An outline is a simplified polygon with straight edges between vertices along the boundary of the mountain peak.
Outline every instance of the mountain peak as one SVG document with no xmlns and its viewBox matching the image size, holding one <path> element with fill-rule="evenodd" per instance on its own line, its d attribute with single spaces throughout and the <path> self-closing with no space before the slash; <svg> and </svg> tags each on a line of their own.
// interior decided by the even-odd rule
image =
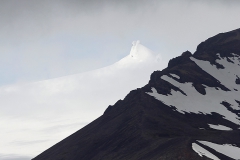
<svg viewBox="0 0 240 160">
<path fill-rule="evenodd" d="M 240 29 L 235 29 L 237 30 L 229 31 L 231 32 L 220 33 L 206 40 L 198 45 L 197 48 L 196 53 L 195 51 L 194 55 L 199 56 L 208 53 L 208 54 L 219 53 L 222 55 L 227 55 L 230 53 L 236 53 L 236 54 L 240 53 Z"/>
<path fill-rule="evenodd" d="M 142 61 L 149 58 L 153 57 L 155 54 L 149 49 L 141 44 L 140 45 L 140 41 L 138 39 L 137 41 L 133 41 L 132 43 L 133 45 L 130 52 L 130 56 L 134 59 L 138 59 L 138 60 Z"/>
<path fill-rule="evenodd" d="M 133 46 L 137 46 L 140 42 L 140 40 L 136 40 L 138 41 L 133 41 L 132 44 Z"/>
<path fill-rule="evenodd" d="M 141 45 L 139 40 L 132 42 L 132 46 L 129 55 L 128 55 L 117 62 L 118 65 L 123 66 L 127 66 L 140 63 L 152 64 L 154 62 L 160 62 L 161 60 L 162 59 L 160 54 L 157 54 L 152 51 L 143 45 L 142 44 Z"/>
</svg>

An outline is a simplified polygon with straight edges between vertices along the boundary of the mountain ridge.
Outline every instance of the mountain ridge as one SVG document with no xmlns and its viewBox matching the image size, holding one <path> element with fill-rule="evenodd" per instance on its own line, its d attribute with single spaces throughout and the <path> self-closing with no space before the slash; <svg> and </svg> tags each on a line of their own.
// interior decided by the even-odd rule
<svg viewBox="0 0 240 160">
<path fill-rule="evenodd" d="M 32 160 L 58 160 L 62 159 L 77 160 L 77 159 L 96 160 L 100 159 L 109 160 L 113 159 L 120 160 L 130 159 L 133 160 L 142 160 L 146 159 L 153 160 L 159 159 L 164 160 L 206 160 L 211 159 L 232 160 L 240 157 L 229 152 L 223 152 L 216 146 L 227 147 L 231 144 L 234 149 L 240 151 L 240 102 L 239 96 L 240 87 L 237 82 L 240 76 L 238 69 L 240 65 L 240 41 L 238 36 L 240 29 L 216 35 L 203 42 L 197 47 L 197 51 L 192 55 L 188 50 L 180 56 L 169 61 L 168 67 L 160 71 L 154 71 L 151 75 L 149 83 L 143 87 L 132 91 L 122 100 L 117 101 L 114 105 L 108 107 L 102 116 L 83 128 L 60 142 L 36 157 Z M 225 126 L 223 130 L 212 126 Z"/>
</svg>

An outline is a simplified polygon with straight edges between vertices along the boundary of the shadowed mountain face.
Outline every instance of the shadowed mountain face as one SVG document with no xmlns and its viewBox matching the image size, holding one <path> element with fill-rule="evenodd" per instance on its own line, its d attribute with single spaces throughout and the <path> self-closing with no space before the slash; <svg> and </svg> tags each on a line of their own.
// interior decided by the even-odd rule
<svg viewBox="0 0 240 160">
<path fill-rule="evenodd" d="M 126 96 L 124 100 L 120 100 L 114 105 L 108 107 L 103 115 L 88 125 L 55 145 L 34 158 L 34 160 L 143 160 L 206 160 L 210 159 L 219 160 L 225 160 L 240 159 L 240 70 L 240 29 L 229 32 L 219 34 L 201 43 L 193 55 L 188 51 L 170 61 L 167 68 L 161 71 L 156 71 L 152 73 L 150 81 L 146 86 L 132 91 Z"/>
</svg>

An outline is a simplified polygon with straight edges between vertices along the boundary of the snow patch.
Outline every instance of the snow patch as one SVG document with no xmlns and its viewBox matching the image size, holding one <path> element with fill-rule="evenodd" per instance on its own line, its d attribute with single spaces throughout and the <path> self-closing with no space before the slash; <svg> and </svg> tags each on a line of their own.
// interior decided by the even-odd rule
<svg viewBox="0 0 240 160">
<path fill-rule="evenodd" d="M 227 87 L 228 89 L 233 90 L 235 89 L 240 90 L 240 85 L 237 85 L 235 82 L 236 78 L 239 77 L 240 77 L 240 71 L 239 67 L 240 63 L 239 59 L 240 57 L 237 55 L 232 53 L 232 55 L 235 57 L 229 57 L 229 59 L 233 62 L 229 62 L 226 57 L 223 58 L 218 54 L 219 59 L 218 59 L 215 61 L 224 67 L 224 69 L 219 69 L 214 65 L 210 64 L 210 62 L 208 61 L 199 60 L 195 58 L 191 57 L 189 58 L 193 61 L 202 69 L 206 72 L 213 76 L 215 78 L 220 81 L 220 83 Z"/>
<path fill-rule="evenodd" d="M 240 148 L 237 147 L 230 144 L 216 144 L 211 142 L 203 141 L 198 141 L 198 142 L 211 148 L 218 152 L 223 154 L 234 159 L 239 160 L 240 160 Z"/>
<path fill-rule="evenodd" d="M 173 77 L 178 78 L 176 79 L 180 79 L 180 77 L 178 75 L 170 73 L 172 74 L 169 74 Z"/>
<path fill-rule="evenodd" d="M 233 129 L 230 128 L 222 125 L 218 125 L 208 124 L 210 128 L 218 130 L 227 130 L 225 131 L 229 130 L 228 131 Z"/>
<path fill-rule="evenodd" d="M 237 124 L 240 124 L 239 117 L 236 113 L 231 112 L 230 110 L 240 111 L 240 107 L 236 100 L 240 101 L 239 100 L 240 90 L 240 85 L 236 84 L 236 78 L 240 76 L 240 56 L 232 53 L 233 57 L 229 57 L 230 61 L 226 58 L 222 58 L 218 53 L 219 59 L 215 60 L 225 68 L 220 69 L 213 65 L 208 61 L 199 60 L 195 58 L 191 57 L 189 58 L 194 62 L 198 65 L 198 66 L 218 80 L 221 84 L 227 87 L 230 91 L 225 91 L 220 88 L 216 87 L 211 87 L 204 85 L 206 93 L 206 95 L 200 94 L 193 86 L 192 82 L 180 83 L 171 77 L 179 78 L 179 76 L 171 74 L 172 77 L 165 75 L 162 76 L 161 79 L 165 80 L 178 88 L 183 91 L 186 95 L 179 91 L 171 90 L 171 95 L 164 95 L 157 93 L 156 89 L 152 87 L 152 93 L 146 93 L 152 96 L 169 106 L 175 106 L 178 112 L 184 113 L 186 112 L 191 113 L 189 112 L 204 114 L 212 114 L 213 112 L 217 113 L 221 115 L 226 119 Z M 228 107 L 222 105 L 223 100 L 231 105 Z M 220 126 L 219 129 L 224 127 Z"/>
<path fill-rule="evenodd" d="M 185 114 L 186 112 L 191 113 L 208 114 L 212 114 L 212 112 L 219 113 L 219 114 L 224 116 L 224 118 L 237 124 L 240 124 L 239 117 L 234 113 L 230 111 L 224 106 L 220 104 L 224 99 L 231 103 L 234 106 L 230 106 L 239 109 L 237 102 L 234 100 L 239 98 L 238 94 L 234 92 L 228 92 L 218 89 L 214 87 L 210 87 L 206 86 L 205 91 L 206 89 L 206 95 L 203 95 L 198 92 L 193 86 L 193 84 L 189 82 L 185 83 L 180 83 L 166 75 L 164 75 L 160 78 L 168 82 L 177 87 L 185 93 L 187 95 L 185 95 L 178 91 L 176 91 L 172 89 L 171 91 L 171 95 L 164 95 L 157 93 L 157 91 L 153 86 L 152 91 L 153 92 L 146 92 L 151 96 L 152 96 L 158 100 L 169 106 L 174 106 L 176 107 L 178 112 Z"/>
<path fill-rule="evenodd" d="M 192 148 L 197 154 L 198 152 L 198 155 L 202 157 L 205 156 L 211 159 L 216 160 L 220 160 L 220 159 L 208 151 L 197 144 L 196 143 L 192 143 Z"/>
</svg>

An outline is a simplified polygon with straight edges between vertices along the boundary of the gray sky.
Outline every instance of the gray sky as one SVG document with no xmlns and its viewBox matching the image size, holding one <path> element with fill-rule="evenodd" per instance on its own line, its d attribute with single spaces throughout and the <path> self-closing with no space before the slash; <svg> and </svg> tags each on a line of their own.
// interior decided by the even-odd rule
<svg viewBox="0 0 240 160">
<path fill-rule="evenodd" d="M 0 87 L 1 101 L 0 110 L 1 140 L 4 150 L 0 155 L 0 159 L 26 159 L 22 153 L 34 154 L 29 152 L 29 148 L 43 150 L 60 140 L 50 136 L 63 137 L 69 135 L 102 114 L 108 104 L 114 104 L 116 100 L 124 97 L 131 89 L 142 86 L 148 81 L 149 69 L 143 74 L 143 70 L 151 65 L 144 66 L 136 71 L 127 69 L 115 72 L 111 70 L 110 74 L 104 78 L 95 77 L 99 73 L 89 76 L 87 72 L 81 76 L 85 78 L 84 84 L 79 82 L 76 75 L 41 82 L 22 84 L 23 82 L 38 81 L 91 70 L 110 65 L 128 55 L 134 40 L 140 40 L 142 44 L 161 55 L 163 67 L 169 59 L 177 56 L 188 49 L 193 53 L 199 43 L 216 34 L 239 28 L 240 24 L 240 3 L 236 0 L 154 0 L 150 1 L 142 0 L 108 0 L 102 1 L 94 0 L 70 0 L 66 1 L 56 0 L 20 0 L 0 0 Z M 41 145 L 41 149 L 36 147 Z"/>
<path fill-rule="evenodd" d="M 239 27 L 240 3 L 236 0 L 211 0 L 210 2 L 206 0 L 154 0 L 150 1 L 140 0 L 124 0 L 120 1 L 114 0 L 104 0 L 102 1 L 90 0 L 81 1 L 77 0 L 61 1 L 33 0 L 2 0 L 0 3 L 0 33 L 1 37 L 0 42 L 0 85 L 40 80 L 57 77 L 90 70 L 109 65 L 130 53 L 131 41 L 139 39 L 146 46 L 156 52 L 161 53 L 165 61 L 178 55 L 187 50 L 194 52 L 197 45 L 202 41 L 220 32 L 230 31 Z"/>
</svg>

